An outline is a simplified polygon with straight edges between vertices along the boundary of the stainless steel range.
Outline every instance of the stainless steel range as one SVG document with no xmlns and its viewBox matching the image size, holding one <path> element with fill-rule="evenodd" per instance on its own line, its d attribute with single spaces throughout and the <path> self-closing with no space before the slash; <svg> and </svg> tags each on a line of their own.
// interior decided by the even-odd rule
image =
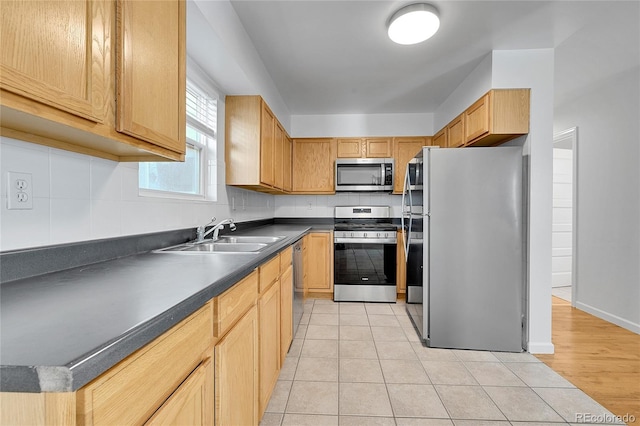
<svg viewBox="0 0 640 426">
<path fill-rule="evenodd" d="M 396 249 L 397 239 L 396 235 L 397 227 L 393 225 L 389 206 L 340 206 L 335 208 L 334 221 L 334 301 L 391 302 L 396 302 Z"/>
</svg>

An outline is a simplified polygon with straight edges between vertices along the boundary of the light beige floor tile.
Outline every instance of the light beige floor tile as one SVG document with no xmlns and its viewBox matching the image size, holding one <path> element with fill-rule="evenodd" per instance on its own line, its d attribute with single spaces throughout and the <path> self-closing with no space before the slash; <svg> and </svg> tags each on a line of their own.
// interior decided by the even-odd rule
<svg viewBox="0 0 640 426">
<path fill-rule="evenodd" d="M 513 426 L 565 426 L 570 424 L 565 422 L 558 423 L 560 422 L 517 422 L 513 421 L 509 423 Z M 580 426 L 584 426 L 584 423 L 580 425 Z M 602 426 L 602 423 L 597 425 Z M 607 425 L 605 424 L 605 426 L 609 426 Z"/>
<path fill-rule="evenodd" d="M 369 314 L 368 316 L 369 320 L 369 324 L 372 326 L 389 327 L 399 327 L 400 325 L 395 315 L 381 315 Z"/>
<path fill-rule="evenodd" d="M 340 404 L 339 402 L 340 415 L 386 416 L 393 416 L 391 406 L 385 385 L 376 383 L 340 383 Z"/>
<path fill-rule="evenodd" d="M 393 311 L 388 303 L 365 303 L 365 307 L 367 314 L 372 315 L 395 315 Z"/>
<path fill-rule="evenodd" d="M 338 416 L 316 415 L 292 414 L 285 414 L 282 424 L 282 426 L 338 426 Z"/>
<path fill-rule="evenodd" d="M 608 419 L 615 419 L 614 415 L 591 398 L 582 391 L 576 388 L 532 388 L 536 393 L 568 422 L 583 423 L 587 422 L 585 416 L 588 412 L 594 419 L 600 416 L 604 421 L 600 423 L 617 423 L 616 421 Z"/>
<path fill-rule="evenodd" d="M 336 314 L 314 313 L 311 314 L 309 325 L 338 325 L 339 320 L 339 316 L 340 315 Z"/>
<path fill-rule="evenodd" d="M 293 413 L 300 414 L 319 414 L 338 415 L 338 382 L 317 382 L 295 381 L 292 386 L 286 410 L 287 414 Z"/>
<path fill-rule="evenodd" d="M 453 350 L 448 349 L 432 348 L 428 347 L 421 343 L 417 343 L 411 342 L 412 346 L 414 349 L 416 354 L 420 360 L 427 361 L 460 361 Z"/>
<path fill-rule="evenodd" d="M 300 357 L 311 358 L 338 358 L 338 340 L 322 340 L 306 339 L 300 353 Z"/>
<path fill-rule="evenodd" d="M 492 421 L 470 420 L 453 420 L 455 426 L 507 426 L 511 423 L 507 421 Z M 560 426 L 562 425 L 557 423 L 553 426 Z"/>
<path fill-rule="evenodd" d="M 452 350 L 461 361 L 466 362 L 498 362 L 499 360 L 491 352 L 487 351 L 463 350 Z"/>
<path fill-rule="evenodd" d="M 306 333 L 308 328 L 308 324 L 300 324 L 297 331 L 296 332 L 294 339 L 303 339 L 306 337 Z"/>
<path fill-rule="evenodd" d="M 465 366 L 478 382 L 480 385 L 487 386 L 525 386 L 525 384 L 503 364 L 498 362 L 470 362 L 465 364 Z"/>
<path fill-rule="evenodd" d="M 339 359 L 339 378 L 340 382 L 354 382 L 384 383 L 384 380 L 380 366 L 380 362 L 376 359 Z"/>
<path fill-rule="evenodd" d="M 422 364 L 429 378 L 433 384 L 462 385 L 477 385 L 477 382 L 462 362 L 450 361 L 421 361 Z"/>
<path fill-rule="evenodd" d="M 289 398 L 290 392 L 292 385 L 293 381 L 283 380 L 278 380 L 275 386 L 266 409 L 266 412 L 273 413 L 284 413 L 286 408 L 287 403 Z"/>
<path fill-rule="evenodd" d="M 365 311 L 364 303 L 359 303 L 339 302 L 339 310 L 340 314 L 354 314 L 361 315 L 366 314 L 366 309 Z"/>
<path fill-rule="evenodd" d="M 413 360 L 417 360 L 417 357 L 410 343 L 407 341 L 405 342 L 375 342 L 378 355 L 379 359 L 394 359 Z"/>
<path fill-rule="evenodd" d="M 366 326 L 344 326 L 340 325 L 340 340 L 373 340 L 371 332 L 370 327 Z"/>
<path fill-rule="evenodd" d="M 338 340 L 338 325 L 314 325 L 310 324 L 308 327 L 305 339 L 317 339 L 324 340 L 333 339 Z"/>
<path fill-rule="evenodd" d="M 408 341 L 417 343 L 421 343 L 422 342 L 416 330 L 411 325 L 410 327 L 402 326 L 403 331 Z"/>
<path fill-rule="evenodd" d="M 394 415 L 398 417 L 419 417 L 442 418 L 449 418 L 448 414 L 433 386 L 429 385 L 403 384 L 387 384 L 387 387 L 393 409 Z"/>
<path fill-rule="evenodd" d="M 504 352 L 492 352 L 492 354 L 502 362 L 506 363 L 513 362 L 524 362 L 541 363 L 541 361 L 533 355 L 529 353 L 525 352 L 518 353 Z"/>
<path fill-rule="evenodd" d="M 307 324 L 309 323 L 311 314 L 309 313 L 303 313 L 303 314 L 300 320 L 300 324 Z"/>
<path fill-rule="evenodd" d="M 379 342 L 393 342 L 391 341 L 409 342 L 401 327 L 388 327 L 372 326 L 371 329 L 374 341 Z"/>
<path fill-rule="evenodd" d="M 299 357 L 303 346 L 304 340 L 305 339 L 293 339 L 288 352 L 287 351 L 287 356 Z"/>
<path fill-rule="evenodd" d="M 300 358 L 294 379 L 296 381 L 300 380 L 309 381 L 338 381 L 338 360 L 335 358 Z"/>
<path fill-rule="evenodd" d="M 576 387 L 546 365 L 542 363 L 512 363 L 504 364 L 530 387 L 561 387 L 572 388 Z"/>
<path fill-rule="evenodd" d="M 406 303 L 403 301 L 399 301 L 394 304 L 389 305 L 396 316 L 404 316 L 408 317 L 408 314 L 406 310 Z"/>
<path fill-rule="evenodd" d="M 278 413 L 271 413 L 265 412 L 259 424 L 261 426 L 280 426 L 282 421 L 283 415 L 284 414 Z"/>
<path fill-rule="evenodd" d="M 342 426 L 396 426 L 396 423 L 393 417 L 374 417 L 352 416 L 339 416 L 339 425 Z"/>
<path fill-rule="evenodd" d="M 339 340 L 339 355 L 340 359 L 354 358 L 367 359 L 378 359 L 377 352 L 373 340 L 365 341 L 357 341 Z"/>
<path fill-rule="evenodd" d="M 400 325 L 404 328 L 411 328 L 415 330 L 415 328 L 412 321 L 411 321 L 410 317 L 406 316 L 404 316 L 396 315 L 396 318 Z"/>
<path fill-rule="evenodd" d="M 530 421 L 553 422 L 563 422 L 562 418 L 530 388 L 508 387 L 500 387 L 484 386 L 485 390 L 507 418 L 509 421 Z"/>
<path fill-rule="evenodd" d="M 344 314 L 340 313 L 339 319 L 340 325 L 366 326 L 369 326 L 369 322 L 367 314 Z"/>
<path fill-rule="evenodd" d="M 318 304 L 316 303 L 313 308 L 312 312 L 312 316 L 314 314 L 338 314 L 339 312 L 339 308 L 337 304 Z"/>
<path fill-rule="evenodd" d="M 381 360 L 380 363 L 384 377 L 384 381 L 387 383 L 422 384 L 431 384 L 420 361 L 416 360 Z"/>
<path fill-rule="evenodd" d="M 418 418 L 396 418 L 396 422 L 397 426 L 453 426 L 453 421 L 446 419 Z"/>
<path fill-rule="evenodd" d="M 298 357 L 291 356 L 287 356 L 281 368 L 280 373 L 278 379 L 281 380 L 293 380 L 296 370 L 299 359 Z"/>
<path fill-rule="evenodd" d="M 434 385 L 437 391 L 452 419 L 491 420 L 507 420 L 495 404 L 480 386 L 464 386 Z"/>
</svg>

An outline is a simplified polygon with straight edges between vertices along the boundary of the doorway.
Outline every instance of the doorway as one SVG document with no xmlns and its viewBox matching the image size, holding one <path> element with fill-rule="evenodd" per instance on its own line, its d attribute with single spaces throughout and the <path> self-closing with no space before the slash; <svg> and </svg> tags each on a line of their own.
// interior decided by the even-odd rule
<svg viewBox="0 0 640 426">
<path fill-rule="evenodd" d="M 552 232 L 552 295 L 556 296 L 569 302 L 574 306 L 576 287 L 575 265 L 576 253 L 576 237 L 575 233 L 576 225 L 576 208 L 577 156 L 577 128 L 576 127 L 554 134 L 553 161 L 553 209 Z"/>
</svg>

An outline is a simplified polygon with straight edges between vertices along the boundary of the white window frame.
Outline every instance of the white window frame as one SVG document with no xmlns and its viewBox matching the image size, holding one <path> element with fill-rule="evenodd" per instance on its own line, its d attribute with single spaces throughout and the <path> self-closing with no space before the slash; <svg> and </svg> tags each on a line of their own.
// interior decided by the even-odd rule
<svg viewBox="0 0 640 426">
<path fill-rule="evenodd" d="M 217 190 L 208 191 L 208 182 L 212 179 L 209 175 L 210 169 L 210 156 L 213 151 L 217 157 L 218 132 L 216 128 L 212 143 L 215 146 L 210 146 L 186 137 L 186 145 L 199 149 L 200 154 L 199 163 L 200 170 L 199 177 L 199 194 L 189 194 L 178 192 L 141 188 L 139 186 L 139 195 L 145 197 L 212 202 L 217 200 Z M 220 97 L 216 86 L 192 59 L 187 56 L 187 86 L 192 85 L 198 91 L 209 97 L 218 101 L 218 106 Z M 204 127 L 198 121 L 187 115 L 186 120 L 186 125 L 204 133 L 209 133 L 210 129 Z M 215 120 L 219 122 L 219 113 Z M 217 161 L 217 158 L 212 161 Z"/>
</svg>

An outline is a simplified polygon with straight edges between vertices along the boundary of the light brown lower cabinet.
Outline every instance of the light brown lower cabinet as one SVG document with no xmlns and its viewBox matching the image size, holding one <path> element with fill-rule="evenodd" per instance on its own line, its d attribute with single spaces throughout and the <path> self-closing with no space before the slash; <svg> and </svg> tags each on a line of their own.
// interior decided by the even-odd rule
<svg viewBox="0 0 640 426">
<path fill-rule="evenodd" d="M 320 297 L 333 295 L 333 232 L 310 232 L 305 238 L 304 246 L 307 252 L 303 265 L 305 272 L 305 293 L 314 294 L 319 294 Z"/>
<path fill-rule="evenodd" d="M 293 271 L 292 266 L 290 263 L 287 268 L 281 276 L 280 281 L 281 289 L 280 293 L 281 301 L 281 331 L 280 340 L 281 344 L 280 351 L 280 366 L 283 364 L 293 339 L 293 314 L 292 310 L 293 296 Z"/>
<path fill-rule="evenodd" d="M 259 421 L 258 411 L 258 325 L 257 308 L 254 304 L 244 315 L 218 343 L 215 347 L 215 373 L 215 425 L 219 426 L 228 425 L 257 425 Z"/>
<path fill-rule="evenodd" d="M 179 425 L 205 426 L 213 424 L 213 412 L 211 403 L 213 396 L 213 364 L 210 358 L 199 366 L 157 411 L 146 424 L 150 426 Z"/>
<path fill-rule="evenodd" d="M 280 284 L 279 280 L 275 280 L 261 296 L 258 303 L 259 333 L 259 418 L 261 418 L 266 408 L 273 390 L 277 381 L 280 370 L 280 329 L 281 325 L 280 316 Z"/>
</svg>

